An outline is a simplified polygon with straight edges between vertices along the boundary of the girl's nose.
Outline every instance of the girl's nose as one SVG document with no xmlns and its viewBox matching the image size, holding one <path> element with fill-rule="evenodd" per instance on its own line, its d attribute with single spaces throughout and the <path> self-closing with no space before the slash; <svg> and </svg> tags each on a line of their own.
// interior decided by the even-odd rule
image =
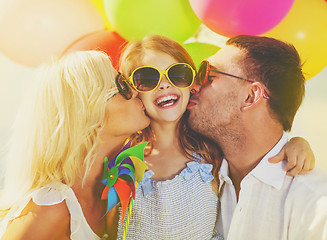
<svg viewBox="0 0 327 240">
<path fill-rule="evenodd" d="M 161 89 L 161 90 L 170 88 L 172 86 L 170 82 L 168 81 L 167 77 L 163 74 L 161 78 L 160 84 L 159 84 L 158 88 Z"/>
</svg>

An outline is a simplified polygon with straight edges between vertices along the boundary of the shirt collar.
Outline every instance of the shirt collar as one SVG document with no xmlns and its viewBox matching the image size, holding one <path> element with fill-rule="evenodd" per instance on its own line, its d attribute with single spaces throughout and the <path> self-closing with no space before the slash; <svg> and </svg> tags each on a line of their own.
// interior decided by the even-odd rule
<svg viewBox="0 0 327 240">
<path fill-rule="evenodd" d="M 224 157 L 220 168 L 219 175 L 220 183 L 222 184 L 219 184 L 219 191 L 220 193 L 222 189 L 221 189 L 225 182 L 228 184 L 233 185 L 231 179 L 229 177 L 229 169 L 228 162 Z"/>
<path fill-rule="evenodd" d="M 281 138 L 277 144 L 267 153 L 259 163 L 250 173 L 251 174 L 258 179 L 266 184 L 276 188 L 276 189 L 280 189 L 282 187 L 286 173 L 284 169 L 283 169 L 285 165 L 285 161 L 282 161 L 278 163 L 272 163 L 268 162 L 268 159 L 277 155 L 288 141 L 287 135 L 284 131 L 283 134 Z"/>
<path fill-rule="evenodd" d="M 273 157 L 279 153 L 283 147 L 288 141 L 287 135 L 284 131 L 282 136 L 278 143 L 267 153 L 256 167 L 249 173 L 258 179 L 266 184 L 278 189 L 282 187 L 286 173 L 284 169 L 285 164 L 284 160 L 278 163 L 269 163 L 268 160 L 269 158 Z M 229 169 L 228 162 L 224 157 L 220 170 L 220 180 L 229 182 L 230 178 L 229 177 Z"/>
<path fill-rule="evenodd" d="M 223 159 L 220 170 L 220 175 L 222 178 L 227 177 L 228 177 L 229 173 L 229 169 L 228 162 L 224 157 Z"/>
</svg>

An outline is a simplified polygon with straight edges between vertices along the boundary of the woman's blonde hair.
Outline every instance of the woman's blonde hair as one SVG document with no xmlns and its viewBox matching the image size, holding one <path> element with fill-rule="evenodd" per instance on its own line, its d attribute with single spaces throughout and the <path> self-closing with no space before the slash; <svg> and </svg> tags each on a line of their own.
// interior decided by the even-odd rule
<svg viewBox="0 0 327 240">
<path fill-rule="evenodd" d="M 99 143 L 98 135 L 106 119 L 106 100 L 118 92 L 114 81 L 116 73 L 109 58 L 105 53 L 97 51 L 83 51 L 70 54 L 41 67 L 38 71 L 32 87 L 32 92 L 25 99 L 16 121 L 8 157 L 5 185 L 2 196 L 3 204 L 9 204 L 0 207 L 2 209 L 7 208 L 31 190 L 48 184 L 52 182 L 59 181 L 72 186 L 77 176 L 85 177 L 94 162 L 96 150 Z"/>
<path fill-rule="evenodd" d="M 183 63 L 187 63 L 196 70 L 193 60 L 186 50 L 178 43 L 173 40 L 163 36 L 155 35 L 144 37 L 141 41 L 129 42 L 123 49 L 120 60 L 120 70 L 127 78 L 138 67 L 142 66 L 142 62 L 147 50 L 150 50 L 165 53 L 172 57 L 177 61 Z M 179 139 L 180 145 L 189 159 L 193 159 L 192 152 L 198 153 L 207 162 L 213 164 L 213 173 L 217 180 L 218 178 L 218 172 L 221 162 L 221 151 L 215 143 L 196 132 L 191 129 L 187 123 L 188 115 L 188 111 L 186 111 L 180 121 L 178 126 L 179 130 Z M 131 136 L 133 144 L 136 144 L 145 141 L 149 142 L 147 150 L 144 154 L 148 155 L 152 152 L 153 146 L 153 141 L 154 137 L 150 125 L 145 129 Z"/>
</svg>

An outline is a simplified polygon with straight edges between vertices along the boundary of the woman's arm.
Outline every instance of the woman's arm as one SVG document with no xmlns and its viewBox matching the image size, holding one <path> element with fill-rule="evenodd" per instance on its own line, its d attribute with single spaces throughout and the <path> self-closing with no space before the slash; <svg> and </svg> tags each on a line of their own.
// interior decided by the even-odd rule
<svg viewBox="0 0 327 240">
<path fill-rule="evenodd" d="M 30 201 L 23 211 L 21 215 L 10 222 L 7 227 L 5 234 L 3 235 L 2 240 L 45 240 L 43 239 L 51 240 L 55 240 L 59 239 L 63 240 L 70 239 L 70 215 L 66 205 L 65 201 L 55 205 L 45 206 L 40 206 L 36 204 L 32 201 Z"/>
<path fill-rule="evenodd" d="M 315 163 L 315 158 L 311 148 L 308 142 L 304 139 L 300 137 L 295 137 L 291 139 L 275 157 L 269 159 L 269 162 L 276 163 L 281 161 L 285 159 L 287 160 L 287 164 L 284 169 L 286 170 L 288 175 L 293 176 L 299 174 L 303 174 L 309 171 L 313 170 Z"/>
</svg>

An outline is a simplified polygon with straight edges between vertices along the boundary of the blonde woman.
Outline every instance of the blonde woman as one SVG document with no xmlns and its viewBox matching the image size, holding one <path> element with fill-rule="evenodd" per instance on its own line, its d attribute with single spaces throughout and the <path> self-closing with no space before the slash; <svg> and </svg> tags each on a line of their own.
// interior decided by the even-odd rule
<svg viewBox="0 0 327 240">
<path fill-rule="evenodd" d="M 8 159 L 8 168 L 5 184 L 5 188 L 1 197 L 1 208 L 6 214 L 1 222 L 0 239 L 48 239 L 67 239 L 82 240 L 97 239 L 106 234 L 107 222 L 104 216 L 106 211 L 106 203 L 100 200 L 103 185 L 101 181 L 103 170 L 104 156 L 114 156 L 120 149 L 128 136 L 148 126 L 149 120 L 145 114 L 143 104 L 112 66 L 110 60 L 105 53 L 94 51 L 86 51 L 71 54 L 54 61 L 40 69 L 32 88 L 32 93 L 25 99 L 24 104 L 17 119 L 15 132 L 11 144 L 11 149 Z"/>
<path fill-rule="evenodd" d="M 207 139 L 196 133 L 189 128 L 187 122 L 188 113 L 186 109 L 189 102 L 190 92 L 189 87 L 193 84 L 195 75 L 195 66 L 190 56 L 181 45 L 170 39 L 160 36 L 149 36 L 138 42 L 130 42 L 123 51 L 120 67 L 122 73 L 126 76 L 137 91 L 151 120 L 150 126 L 138 134 L 131 137 L 135 143 L 146 141 L 150 142 L 146 151 L 145 162 L 151 171 L 147 171 L 136 192 L 136 196 L 127 234 L 127 239 L 221 239 L 218 233 L 214 232 L 217 213 L 218 199 L 217 175 L 222 160 L 217 146 Z M 293 161 L 295 156 L 300 155 L 298 164 L 301 170 L 306 152 L 311 153 L 311 148 L 304 148 L 304 154 L 300 154 L 306 142 L 300 139 L 296 142 L 291 142 L 287 149 L 295 147 L 295 151 L 288 155 Z M 122 238 L 123 228 L 118 228 L 118 239 Z M 308 157 L 306 162 L 311 162 L 312 158 Z M 291 173 L 297 174 L 299 170 Z"/>
</svg>

